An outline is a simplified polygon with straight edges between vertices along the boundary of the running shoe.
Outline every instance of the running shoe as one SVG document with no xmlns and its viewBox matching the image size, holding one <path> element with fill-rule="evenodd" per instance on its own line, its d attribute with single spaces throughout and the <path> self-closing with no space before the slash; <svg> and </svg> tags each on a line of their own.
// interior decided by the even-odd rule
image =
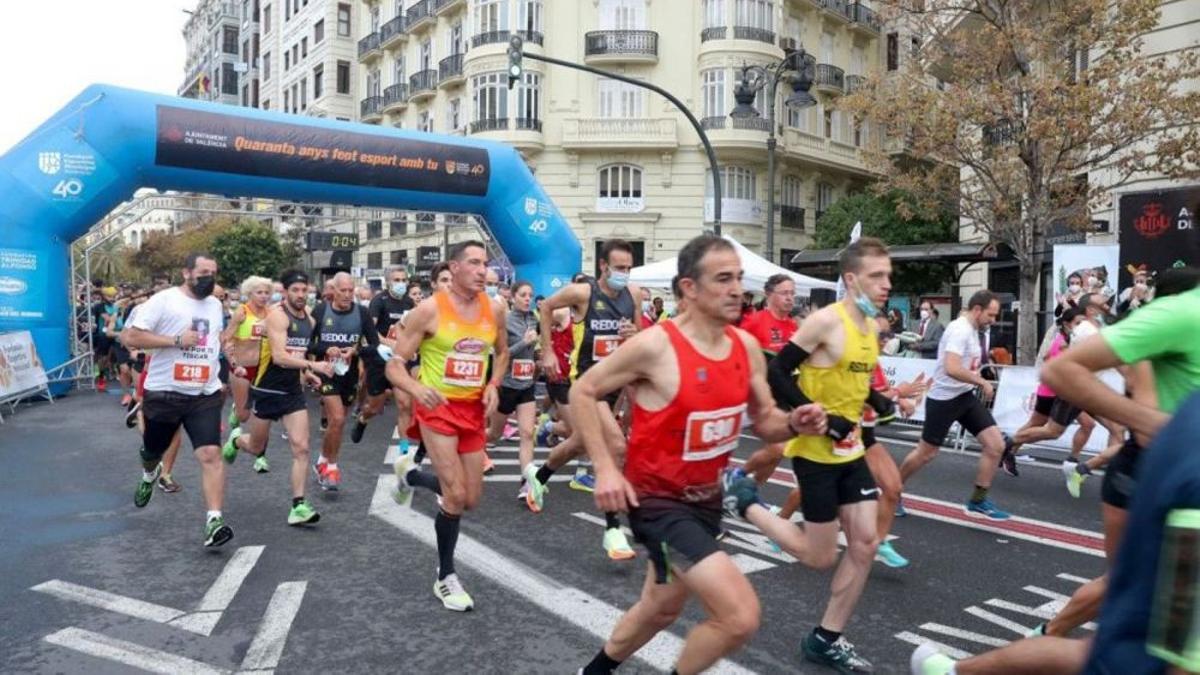
<svg viewBox="0 0 1200 675">
<path fill-rule="evenodd" d="M 433 590 L 436 596 L 442 603 L 445 608 L 452 611 L 463 612 L 472 610 L 474 606 L 472 598 L 465 590 L 456 574 L 452 573 L 440 580 L 435 582 Z"/>
<path fill-rule="evenodd" d="M 948 656 L 941 653 L 935 646 L 928 644 L 921 644 L 914 651 L 910 660 L 911 675 L 949 675 L 952 671 L 955 661 Z"/>
<path fill-rule="evenodd" d="M 287 520 L 288 524 L 293 526 L 307 524 L 314 524 L 318 522 L 320 518 L 319 514 L 306 499 L 291 508 Z"/>
<path fill-rule="evenodd" d="M 204 546 L 209 547 L 221 546 L 233 538 L 233 530 L 226 524 L 222 516 L 218 516 L 208 520 L 205 527 L 205 535 Z"/>
<path fill-rule="evenodd" d="M 532 463 L 526 466 L 522 473 L 528 490 L 526 496 L 526 503 L 529 509 L 535 513 L 540 513 L 543 508 L 546 491 L 546 486 L 541 483 L 536 477 L 537 469 Z"/>
<path fill-rule="evenodd" d="M 908 513 L 903 504 L 903 497 L 898 498 L 894 514 L 895 516 L 900 518 L 908 516 Z"/>
<path fill-rule="evenodd" d="M 228 424 L 231 428 L 238 428 L 240 425 L 240 421 L 238 417 L 236 407 L 233 407 L 230 412 L 227 420 Z"/>
<path fill-rule="evenodd" d="M 540 447 L 552 447 L 552 439 L 553 421 L 548 418 L 543 422 L 538 424 L 536 436 L 536 445 Z"/>
<path fill-rule="evenodd" d="M 1016 456 L 1016 461 L 1019 463 L 1028 464 L 1032 464 L 1036 462 L 1036 458 L 1032 455 L 1027 453 L 1021 453 Z"/>
<path fill-rule="evenodd" d="M 137 424 L 138 414 L 141 409 L 141 401 L 134 401 L 130 407 L 125 417 L 125 424 L 127 428 L 134 428 Z"/>
<path fill-rule="evenodd" d="M 325 473 L 327 469 L 327 464 L 319 461 L 313 465 L 313 470 L 318 486 L 325 490 Z"/>
<path fill-rule="evenodd" d="M 840 673 L 869 673 L 874 672 L 872 664 L 864 658 L 857 654 L 854 646 L 844 636 L 831 643 L 824 641 L 812 631 L 803 640 L 802 652 L 806 660 L 832 668 Z"/>
<path fill-rule="evenodd" d="M 576 473 L 569 483 L 569 487 L 574 490 L 591 494 L 594 493 L 595 485 L 595 481 L 594 477 L 585 471 Z"/>
<path fill-rule="evenodd" d="M 326 431 L 328 428 L 328 421 L 326 417 L 322 416 L 320 420 L 320 424 L 319 427 L 321 431 Z"/>
<path fill-rule="evenodd" d="M 878 545 L 876 558 L 884 563 L 888 567 L 897 569 L 907 567 L 910 561 L 895 551 L 890 541 L 886 541 Z"/>
<path fill-rule="evenodd" d="M 1037 637 L 1046 635 L 1047 622 L 1041 622 L 1028 631 L 1025 636 L 1027 638 Z"/>
<path fill-rule="evenodd" d="M 107 391 L 107 384 L 106 380 L 103 376 L 98 378 L 96 384 L 96 388 L 99 392 L 103 393 Z"/>
<path fill-rule="evenodd" d="M 327 466 L 323 474 L 324 481 L 320 486 L 327 491 L 337 491 L 340 489 L 341 479 L 340 468 Z"/>
<path fill-rule="evenodd" d="M 1019 477 L 1019 472 L 1017 464 L 1013 441 L 1007 434 L 1004 434 L 1004 448 L 999 463 L 1000 468 L 1009 475 L 1015 477 Z"/>
<path fill-rule="evenodd" d="M 170 474 L 162 474 L 157 481 L 158 488 L 165 493 L 173 493 L 181 491 L 182 487 L 173 478 Z"/>
<path fill-rule="evenodd" d="M 258 473 L 267 473 L 270 469 L 269 462 L 265 455 L 258 456 L 254 461 L 253 466 L 253 470 Z"/>
<path fill-rule="evenodd" d="M 624 533 L 620 528 L 608 528 L 605 532 L 603 540 L 603 546 L 609 558 L 615 561 L 621 561 L 633 559 L 637 555 L 630 546 Z"/>
<path fill-rule="evenodd" d="M 968 515 L 980 515 L 992 520 L 1006 520 L 1011 517 L 1009 513 L 1003 511 L 997 507 L 988 498 L 980 501 L 969 500 L 964 507 Z"/>
<path fill-rule="evenodd" d="M 494 472 L 495 468 L 495 464 L 488 454 L 484 451 L 484 458 L 483 471 L 484 475 L 490 475 Z"/>
<path fill-rule="evenodd" d="M 132 396 L 127 393 L 123 395 L 120 404 L 122 407 L 127 408 L 131 405 L 132 400 Z"/>
<path fill-rule="evenodd" d="M 147 481 L 144 476 L 140 480 L 135 492 L 134 501 L 135 506 L 139 508 L 145 507 L 150 500 L 153 494 L 153 489 L 156 482 L 162 471 L 162 464 L 160 463 L 156 467 L 151 477 Z"/>
<path fill-rule="evenodd" d="M 521 486 L 517 494 L 518 501 L 525 501 L 529 490 L 527 481 L 522 480 Z"/>
<path fill-rule="evenodd" d="M 413 488 L 407 481 L 407 474 L 416 467 L 412 453 L 406 453 L 399 456 L 394 462 L 393 467 L 394 473 L 396 477 L 396 486 L 392 496 L 395 502 L 401 506 L 409 506 L 413 492 Z"/>
<path fill-rule="evenodd" d="M 516 439 L 519 433 L 519 428 L 510 422 L 506 422 L 501 435 L 501 440 L 510 441 Z"/>
<path fill-rule="evenodd" d="M 367 426 L 367 422 L 363 421 L 361 417 L 357 417 L 351 435 L 351 439 L 353 443 L 357 444 L 361 442 L 364 433 Z"/>
<path fill-rule="evenodd" d="M 1088 475 L 1080 473 L 1077 469 L 1077 463 L 1064 461 L 1061 468 L 1066 483 L 1066 487 L 1071 496 L 1078 499 L 1081 493 L 1081 486 Z"/>
<path fill-rule="evenodd" d="M 236 441 L 243 433 L 240 427 L 235 427 L 230 433 L 228 440 L 222 447 L 222 457 L 226 463 L 232 465 L 236 460 L 238 453 L 238 449 Z"/>
<path fill-rule="evenodd" d="M 762 504 L 758 491 L 758 484 L 753 478 L 747 475 L 743 469 L 738 467 L 727 469 L 721 473 L 722 508 L 727 516 L 737 518 L 744 518 L 743 515 L 750 506 L 756 503 Z"/>
</svg>

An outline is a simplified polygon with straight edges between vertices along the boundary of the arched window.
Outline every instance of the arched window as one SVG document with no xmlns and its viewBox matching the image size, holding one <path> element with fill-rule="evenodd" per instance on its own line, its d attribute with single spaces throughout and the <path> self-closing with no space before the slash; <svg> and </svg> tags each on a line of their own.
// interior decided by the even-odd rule
<svg viewBox="0 0 1200 675">
<path fill-rule="evenodd" d="M 596 210 L 604 212 L 637 212 L 644 209 L 643 170 L 636 165 L 624 164 L 614 164 L 599 168 L 598 174 Z"/>
</svg>

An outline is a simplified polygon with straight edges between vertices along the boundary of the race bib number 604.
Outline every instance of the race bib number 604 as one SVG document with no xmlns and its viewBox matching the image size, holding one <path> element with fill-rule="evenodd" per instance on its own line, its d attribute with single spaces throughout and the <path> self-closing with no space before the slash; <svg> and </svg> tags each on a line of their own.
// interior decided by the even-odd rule
<svg viewBox="0 0 1200 675">
<path fill-rule="evenodd" d="M 714 411 L 693 412 L 687 417 L 683 449 L 683 461 L 704 461 L 732 452 L 737 446 L 746 404 Z"/>
</svg>

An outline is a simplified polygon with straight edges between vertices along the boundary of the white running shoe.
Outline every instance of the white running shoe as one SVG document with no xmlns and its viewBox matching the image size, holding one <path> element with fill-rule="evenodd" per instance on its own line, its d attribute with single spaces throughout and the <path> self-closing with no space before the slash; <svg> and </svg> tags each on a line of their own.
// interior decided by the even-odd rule
<svg viewBox="0 0 1200 675">
<path fill-rule="evenodd" d="M 443 603 L 444 607 L 452 611 L 463 612 L 474 609 L 473 600 L 463 587 L 457 575 L 453 573 L 436 582 L 433 589 L 436 597 Z"/>
<path fill-rule="evenodd" d="M 525 501 L 529 490 L 528 484 L 523 480 L 521 486 L 516 496 L 518 501 Z"/>
<path fill-rule="evenodd" d="M 413 487 L 408 484 L 407 479 L 407 474 L 414 468 L 413 457 L 412 453 L 407 453 L 399 456 L 393 464 L 393 468 L 396 479 L 396 486 L 393 492 L 393 498 L 395 502 L 401 506 L 408 506 L 411 502 L 413 491 Z"/>
</svg>

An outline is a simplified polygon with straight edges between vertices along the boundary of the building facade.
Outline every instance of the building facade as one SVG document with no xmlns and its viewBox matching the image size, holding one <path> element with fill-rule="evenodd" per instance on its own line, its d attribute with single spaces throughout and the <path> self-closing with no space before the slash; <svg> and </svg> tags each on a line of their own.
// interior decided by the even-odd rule
<svg viewBox="0 0 1200 675">
<path fill-rule="evenodd" d="M 257 37 L 251 17 L 254 1 L 234 2 L 227 0 L 200 0 L 184 26 L 183 35 L 187 51 L 184 80 L 178 91 L 180 96 L 235 105 L 249 105 L 251 90 L 256 87 L 249 63 L 252 59 Z M 244 96 L 247 102 L 241 103 Z"/>
<path fill-rule="evenodd" d="M 349 121 L 354 119 L 357 96 L 353 71 L 356 64 L 352 1 L 338 2 L 334 0 L 259 0 L 258 26 L 262 37 L 261 57 L 258 67 L 262 85 L 260 108 L 294 114 Z"/>
<path fill-rule="evenodd" d="M 508 88 L 506 51 L 511 35 L 520 34 L 528 51 L 586 64 L 657 85 L 673 93 L 699 118 L 718 155 L 722 180 L 723 231 L 760 253 L 764 245 L 768 122 L 764 119 L 730 119 L 742 66 L 777 64 L 789 49 L 803 48 L 815 57 L 814 106 L 797 112 L 778 108 L 775 249 L 769 257 L 778 263 L 806 245 L 820 213 L 842 196 L 862 188 L 873 177 L 863 159 L 864 149 L 880 141 L 867 126 L 857 127 L 832 104 L 885 62 L 885 29 L 868 3 L 839 0 L 594 0 L 590 3 L 536 0 L 354 0 L 356 118 L 364 123 L 503 141 L 518 149 L 584 244 L 583 270 L 592 272 L 601 242 L 618 236 L 634 243 L 637 264 L 673 257 L 686 241 L 712 226 L 713 199 L 709 165 L 698 135 L 683 115 L 658 94 L 608 78 L 526 59 L 520 81 Z M 376 264 L 415 263 L 422 269 L 434 261 L 433 250 L 473 233 L 458 217 L 383 212 L 360 228 L 361 252 L 355 264 L 376 271 Z M 764 93 L 760 90 L 755 107 L 765 114 Z M 780 101 L 792 92 L 781 84 Z"/>
</svg>

